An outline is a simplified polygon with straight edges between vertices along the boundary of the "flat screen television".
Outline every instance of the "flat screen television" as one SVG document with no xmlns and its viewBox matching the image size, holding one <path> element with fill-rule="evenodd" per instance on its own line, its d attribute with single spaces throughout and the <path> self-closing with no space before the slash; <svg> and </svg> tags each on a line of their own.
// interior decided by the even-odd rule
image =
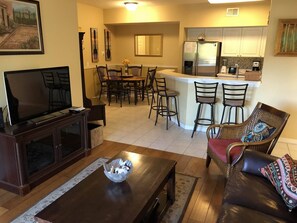
<svg viewBox="0 0 297 223">
<path fill-rule="evenodd" d="M 22 123 L 26 123 L 29 119 L 34 121 L 35 118 L 42 117 L 61 110 L 72 107 L 70 84 L 69 71 L 69 66 L 64 66 L 62 67 L 57 67 L 34 69 L 28 70 L 6 71 L 4 73 L 4 80 L 8 111 L 9 121 L 11 125 Z"/>
</svg>

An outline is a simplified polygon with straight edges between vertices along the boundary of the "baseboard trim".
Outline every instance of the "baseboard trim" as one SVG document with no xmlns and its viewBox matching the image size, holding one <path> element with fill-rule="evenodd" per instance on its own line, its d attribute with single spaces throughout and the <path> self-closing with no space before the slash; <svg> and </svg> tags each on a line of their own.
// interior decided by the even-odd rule
<svg viewBox="0 0 297 223">
<path fill-rule="evenodd" d="M 297 139 L 290 138 L 286 138 L 280 137 L 278 141 L 278 142 L 292 144 L 297 144 Z"/>
</svg>

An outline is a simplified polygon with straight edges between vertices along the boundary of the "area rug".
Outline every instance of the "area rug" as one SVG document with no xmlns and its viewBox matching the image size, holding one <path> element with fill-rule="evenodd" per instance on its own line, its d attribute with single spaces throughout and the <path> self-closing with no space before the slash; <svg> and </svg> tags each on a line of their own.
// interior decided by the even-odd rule
<svg viewBox="0 0 297 223">
<path fill-rule="evenodd" d="M 92 173 L 97 169 L 102 166 L 104 161 L 105 163 L 109 159 L 99 158 L 68 181 L 59 187 L 37 203 L 25 212 L 11 222 L 14 223 L 38 223 L 34 220 L 34 216 L 53 202 Z M 173 205 L 171 205 L 165 214 L 162 220 L 162 223 L 177 223 L 181 221 L 185 211 L 188 204 L 197 181 L 197 178 L 189 176 L 182 174 L 176 173 L 176 199 Z"/>
</svg>

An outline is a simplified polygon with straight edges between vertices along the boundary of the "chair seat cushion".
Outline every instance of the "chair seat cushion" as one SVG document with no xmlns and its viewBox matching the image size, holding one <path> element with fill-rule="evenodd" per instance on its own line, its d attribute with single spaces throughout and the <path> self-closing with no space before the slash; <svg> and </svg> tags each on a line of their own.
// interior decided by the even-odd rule
<svg viewBox="0 0 297 223">
<path fill-rule="evenodd" d="M 219 157 L 219 159 L 226 163 L 227 163 L 226 150 L 227 146 L 235 142 L 241 142 L 241 140 L 239 139 L 209 139 L 208 144 L 208 148 L 215 154 Z M 235 159 L 239 157 L 241 147 L 236 147 L 231 150 L 231 161 L 237 160 Z"/>
</svg>

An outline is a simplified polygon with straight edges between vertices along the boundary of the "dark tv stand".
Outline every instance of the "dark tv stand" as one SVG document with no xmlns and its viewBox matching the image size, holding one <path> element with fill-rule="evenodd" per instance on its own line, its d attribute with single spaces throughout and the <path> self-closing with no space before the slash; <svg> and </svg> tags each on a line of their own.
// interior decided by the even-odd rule
<svg viewBox="0 0 297 223">
<path fill-rule="evenodd" d="M 6 126 L 0 132 L 0 187 L 7 190 L 20 195 L 24 195 L 30 192 L 30 190 L 52 176 L 85 156 L 90 155 L 90 150 L 88 147 L 88 141 L 87 118 L 89 110 L 87 109 L 79 113 L 71 114 L 69 112 L 61 113 L 54 119 L 49 119 L 37 125 L 32 122 L 28 122 L 27 124 L 18 126 Z"/>
</svg>

